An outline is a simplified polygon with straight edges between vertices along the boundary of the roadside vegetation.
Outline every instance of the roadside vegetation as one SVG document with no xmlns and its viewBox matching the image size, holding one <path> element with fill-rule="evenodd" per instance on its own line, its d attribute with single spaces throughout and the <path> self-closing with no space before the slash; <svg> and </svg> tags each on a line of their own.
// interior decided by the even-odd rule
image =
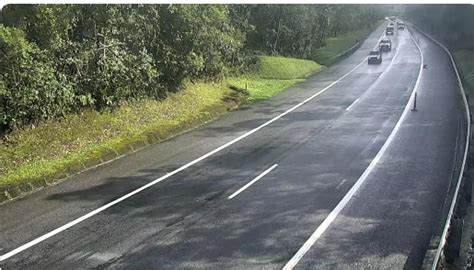
<svg viewBox="0 0 474 270">
<path fill-rule="evenodd" d="M 472 28 L 474 25 L 474 5 L 456 5 L 444 4 L 442 5 L 407 5 L 402 11 L 403 16 L 409 19 L 422 29 L 433 36 L 447 46 L 454 56 L 462 74 L 466 82 L 472 87 L 474 86 L 474 36 L 472 33 Z"/>
<path fill-rule="evenodd" d="M 309 75 L 322 69 L 323 67 L 314 61 L 297 59 L 284 57 L 268 56 L 261 56 L 256 70 L 237 77 L 232 77 L 227 80 L 229 84 L 242 89 L 248 88 L 249 94 L 247 102 L 255 102 L 261 100 L 267 99 L 275 95 L 293 85 L 304 80 Z"/>
<path fill-rule="evenodd" d="M 326 45 L 322 47 L 315 50 L 313 54 L 312 59 L 323 65 L 327 66 L 332 64 L 338 60 L 338 56 L 342 53 L 348 50 L 356 44 L 365 40 L 378 24 L 375 24 L 374 27 L 370 27 L 361 29 L 347 33 L 335 37 L 331 37 L 326 40 Z"/>
<path fill-rule="evenodd" d="M 324 67 L 310 59 L 315 59 L 314 51 L 322 46 L 332 54 L 338 54 L 356 39 L 362 40 L 363 32 L 356 29 L 369 29 L 381 18 L 377 7 L 357 5 L 351 7 L 338 5 L 48 5 L 8 5 L 2 9 L 0 20 L 0 134 L 0 189 L 14 185 L 60 178 L 144 145 L 164 139 L 210 120 L 242 104 L 267 99 L 295 84 Z"/>
<path fill-rule="evenodd" d="M 164 100 L 145 99 L 122 104 L 118 109 L 99 111 L 89 109 L 77 114 L 70 114 L 58 120 L 49 120 L 42 122 L 38 127 L 13 130 L 0 144 L 1 177 L 0 186 L 65 177 L 65 173 L 74 172 L 90 164 L 99 163 L 108 153 L 112 157 L 128 151 L 137 144 L 141 146 L 143 142 L 153 142 L 165 139 L 180 132 L 211 120 L 245 102 L 253 102 L 271 97 L 302 80 L 307 76 L 319 70 L 322 67 L 313 61 L 279 57 L 262 56 L 257 69 L 240 76 L 229 77 L 218 82 L 185 82 L 182 90 L 176 93 L 172 93 Z"/>
<path fill-rule="evenodd" d="M 454 52 L 454 56 L 457 64 L 460 69 L 461 74 L 462 73 L 465 80 L 471 88 L 474 87 L 474 47 L 471 49 L 462 49 Z"/>
<path fill-rule="evenodd" d="M 430 34 L 447 46 L 453 55 L 465 81 L 472 92 L 474 85 L 474 35 L 472 35 L 472 28 L 474 25 L 474 5 L 454 5 L 444 4 L 442 5 L 406 5 L 401 11 L 404 17 L 410 20 L 426 32 Z"/>
<path fill-rule="evenodd" d="M 472 28 L 474 25 L 474 5 L 455 5 L 451 4 L 427 5 L 416 4 L 414 5 L 405 5 L 401 12 L 402 15 L 410 20 L 427 32 L 433 35 L 439 40 L 449 47 L 451 51 L 455 51 L 465 49 L 474 48 L 474 35 L 472 35 Z"/>
</svg>

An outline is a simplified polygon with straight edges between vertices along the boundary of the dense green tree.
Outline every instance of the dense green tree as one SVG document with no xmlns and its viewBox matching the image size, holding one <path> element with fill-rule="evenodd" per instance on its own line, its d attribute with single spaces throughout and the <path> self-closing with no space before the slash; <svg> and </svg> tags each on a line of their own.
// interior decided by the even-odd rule
<svg viewBox="0 0 474 270">
<path fill-rule="evenodd" d="M 233 65 L 237 64 L 240 51 L 244 41 L 243 36 L 230 21 L 227 6 L 221 5 L 187 5 L 181 6 L 173 5 L 171 6 L 160 6 L 160 15 L 159 26 L 160 30 L 159 43 L 154 53 L 160 67 L 166 77 L 167 86 L 171 89 L 176 89 L 184 78 L 189 76 L 197 78 L 209 78 L 222 75 L 225 71 L 227 64 Z"/>
<path fill-rule="evenodd" d="M 0 124 L 2 129 L 8 129 L 90 107 L 100 109 L 115 107 L 126 101 L 143 98 L 165 98 L 168 91 L 178 91 L 185 79 L 216 80 L 231 72 L 239 72 L 252 66 L 256 54 L 278 54 L 311 59 L 311 52 L 323 45 L 326 38 L 372 24 L 381 17 L 373 6 L 303 5 L 8 5 L 1 10 L 0 47 L 1 80 L 0 85 Z"/>
<path fill-rule="evenodd" d="M 76 100 L 71 85 L 62 74 L 57 74 L 54 69 L 54 65 L 37 46 L 36 44 L 28 42 L 23 31 L 19 29 L 6 27 L 0 25 L 0 51 L 3 55 L 0 58 L 0 102 L 2 106 L 0 108 L 0 124 L 4 127 L 10 127 L 21 126 L 28 123 L 34 119 L 43 119 L 65 114 L 74 106 Z"/>
<path fill-rule="evenodd" d="M 373 6 L 351 5 L 255 5 L 250 7 L 242 14 L 249 14 L 247 19 L 254 28 L 249 30 L 247 34 L 247 47 L 252 51 L 274 54 L 280 54 L 306 58 L 310 58 L 312 50 L 323 45 L 325 38 L 342 34 L 358 29 L 372 25 L 382 18 L 382 13 Z"/>
</svg>

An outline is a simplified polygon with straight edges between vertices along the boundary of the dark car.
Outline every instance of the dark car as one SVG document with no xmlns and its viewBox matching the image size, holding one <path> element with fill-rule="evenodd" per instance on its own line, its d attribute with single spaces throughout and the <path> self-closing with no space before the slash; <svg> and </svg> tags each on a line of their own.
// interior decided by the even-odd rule
<svg viewBox="0 0 474 270">
<path fill-rule="evenodd" d="M 386 27 L 386 35 L 393 35 L 394 33 L 394 26 L 392 25 L 390 25 Z"/>
<path fill-rule="evenodd" d="M 405 28 L 405 23 L 401 22 L 398 22 L 397 25 L 398 30 L 404 30 Z"/>
<path fill-rule="evenodd" d="M 390 39 L 382 39 L 379 44 L 380 51 L 383 52 L 390 52 L 392 47 L 392 44 Z"/>
<path fill-rule="evenodd" d="M 368 58 L 368 64 L 381 64 L 382 60 L 382 55 L 380 51 L 381 50 L 374 50 L 370 52 Z"/>
</svg>

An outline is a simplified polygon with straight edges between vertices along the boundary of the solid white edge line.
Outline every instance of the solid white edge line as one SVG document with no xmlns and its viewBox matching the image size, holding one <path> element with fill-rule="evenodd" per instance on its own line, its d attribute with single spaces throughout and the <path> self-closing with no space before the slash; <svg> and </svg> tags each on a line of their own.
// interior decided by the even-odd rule
<svg viewBox="0 0 474 270">
<path fill-rule="evenodd" d="M 361 98 L 357 98 L 351 105 L 346 108 L 346 111 L 349 111 L 360 99 Z"/>
<path fill-rule="evenodd" d="M 465 108 L 466 114 L 467 124 L 466 145 L 463 160 L 454 195 L 450 207 L 448 214 L 442 234 L 439 245 L 438 245 L 434 261 L 431 268 L 432 270 L 436 270 L 439 261 L 445 244 L 448 231 L 450 224 L 451 219 L 453 214 L 459 192 L 463 174 L 467 158 L 470 141 L 469 142 L 470 130 L 470 125 L 471 121 L 470 116 L 470 111 L 465 92 L 456 64 L 452 55 L 450 51 L 441 43 L 432 37 L 428 34 L 421 30 L 412 23 L 415 27 L 417 31 L 421 33 L 430 39 L 442 48 L 443 48 L 450 58 L 452 64 L 454 69 Z"/>
<path fill-rule="evenodd" d="M 129 198 L 142 191 L 149 188 L 162 181 L 182 171 L 207 158 L 217 153 L 235 143 L 247 137 L 274 122 L 291 112 L 323 93 L 345 78 L 367 61 L 367 60 L 364 56 L 364 60 L 357 65 L 341 77 L 324 88 L 286 111 L 255 128 L 221 146 L 186 164 L 173 171 L 166 174 L 139 188 L 112 201 L 64 225 L 35 239 L 28 242 L 0 256 L 0 262 L 5 260 L 61 232 L 66 230 L 87 219 L 115 205 L 124 200 Z"/>
<path fill-rule="evenodd" d="M 278 164 L 275 164 L 269 168 L 256 177 L 248 183 L 242 187 L 238 190 L 228 197 L 229 200 L 235 197 L 239 194 L 245 190 L 253 184 L 262 178 L 278 166 Z"/>
<path fill-rule="evenodd" d="M 318 227 L 291 259 L 287 262 L 283 268 L 285 270 L 292 270 L 314 244 L 318 240 L 347 204 L 365 181 L 367 177 L 372 171 L 394 138 L 407 114 L 410 110 L 410 106 L 411 102 L 414 98 L 415 93 L 419 85 L 423 69 L 423 57 L 421 50 L 413 39 L 410 32 L 411 38 L 419 50 L 421 57 L 419 74 L 411 95 L 397 123 L 382 147 L 366 169 L 349 191 Z M 393 59 L 395 59 L 395 55 Z"/>
</svg>

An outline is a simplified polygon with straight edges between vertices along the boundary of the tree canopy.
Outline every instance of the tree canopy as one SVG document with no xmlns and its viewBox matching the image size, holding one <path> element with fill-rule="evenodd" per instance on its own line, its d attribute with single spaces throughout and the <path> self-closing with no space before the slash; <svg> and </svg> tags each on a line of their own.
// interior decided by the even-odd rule
<svg viewBox="0 0 474 270">
<path fill-rule="evenodd" d="M 251 67 L 257 54 L 268 54 L 310 58 L 314 49 L 323 46 L 327 38 L 373 24 L 383 16 L 379 7 L 368 5 L 8 5 L 1 10 L 0 33 L 0 129 L 6 130 L 88 108 L 100 109 L 112 108 L 130 100 L 145 98 L 164 99 L 169 91 L 178 91 L 184 80 L 216 80 L 232 72 L 241 72 Z"/>
<path fill-rule="evenodd" d="M 474 23 L 474 5 L 406 5 L 402 14 L 402 15 L 409 19 L 427 31 L 428 31 L 440 38 L 445 42 L 453 49 L 457 49 L 474 48 L 474 37 L 473 33 Z"/>
</svg>

